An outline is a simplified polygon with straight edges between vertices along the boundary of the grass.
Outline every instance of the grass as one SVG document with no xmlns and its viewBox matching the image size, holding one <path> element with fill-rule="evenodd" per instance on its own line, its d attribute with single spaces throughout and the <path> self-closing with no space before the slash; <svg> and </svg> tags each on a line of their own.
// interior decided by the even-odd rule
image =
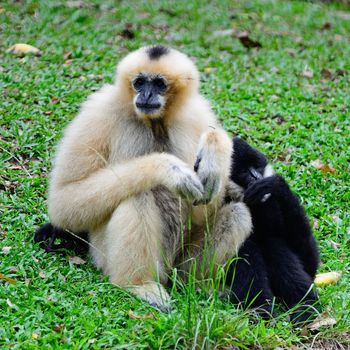
<svg viewBox="0 0 350 350">
<path fill-rule="evenodd" d="M 7 1 L 0 5 L 0 127 L 0 171 L 1 189 L 0 272 L 11 280 L 0 278 L 0 347 L 6 349 L 97 349 L 101 348 L 126 349 L 158 348 L 167 349 L 258 349 L 323 347 L 329 349 L 338 344 L 349 349 L 350 309 L 349 270 L 350 264 L 349 171 L 350 121 L 349 114 L 350 44 L 350 29 L 349 12 L 335 5 L 297 1 L 175 1 L 150 2 L 142 1 Z M 248 316 L 216 296 L 197 293 L 192 285 L 172 291 L 175 310 L 169 315 L 160 313 L 109 283 L 89 262 L 78 266 L 69 262 L 68 257 L 45 254 L 33 244 L 33 233 L 36 227 L 47 220 L 46 200 L 47 178 L 55 148 L 64 128 L 77 112 L 80 104 L 93 91 L 113 79 L 116 62 L 129 51 L 150 43 L 164 43 L 175 47 L 194 57 L 202 75 L 202 93 L 208 97 L 227 130 L 244 137 L 268 155 L 301 198 L 312 221 L 320 246 L 322 261 L 321 271 L 343 270 L 343 277 L 338 284 L 320 289 L 320 296 L 324 309 L 338 321 L 334 326 L 322 328 L 319 334 L 306 334 L 292 328 L 283 314 L 272 324 L 261 321 L 250 325 Z M 17 42 L 32 44 L 42 50 L 42 56 L 18 58 L 5 51 Z M 247 30 L 262 44 L 261 50 L 248 50 L 232 35 L 225 31 L 233 28 L 240 31 Z M 323 173 L 310 163 L 317 159 L 334 167 L 335 173 Z M 128 39 L 120 35 L 129 22 L 135 38 Z M 304 70 L 311 70 L 313 75 L 305 78 Z M 331 78 L 325 78 L 326 73 L 322 69 L 330 70 Z M 327 21 L 329 29 L 321 30 Z"/>
</svg>

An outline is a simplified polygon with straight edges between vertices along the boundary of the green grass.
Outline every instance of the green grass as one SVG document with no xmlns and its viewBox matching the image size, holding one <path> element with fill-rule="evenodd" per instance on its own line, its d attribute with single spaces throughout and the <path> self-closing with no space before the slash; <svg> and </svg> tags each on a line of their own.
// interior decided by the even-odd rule
<svg viewBox="0 0 350 350">
<path fill-rule="evenodd" d="M 319 3 L 299 1 L 215 1 L 207 2 L 179 0 L 175 2 L 111 1 L 85 1 L 82 8 L 68 7 L 65 1 L 6 1 L 0 5 L 0 154 L 0 209 L 1 219 L 0 242 L 0 273 L 17 280 L 15 285 L 0 279 L 0 347 L 19 349 L 55 348 L 78 349 L 120 348 L 205 349 L 261 349 L 306 347 L 313 343 L 331 350 L 329 339 L 349 347 L 350 309 L 349 269 L 350 265 L 349 172 L 350 120 L 349 116 L 350 76 L 350 21 L 344 18 L 344 9 Z M 174 311 L 168 315 L 160 313 L 109 283 L 90 263 L 79 266 L 70 264 L 67 257 L 46 254 L 33 244 L 33 233 L 36 227 L 47 220 L 46 199 L 47 180 L 55 148 L 64 128 L 77 112 L 80 104 L 92 92 L 113 79 L 116 63 L 129 51 L 150 43 L 164 43 L 175 47 L 195 58 L 202 75 L 202 92 L 208 98 L 228 131 L 242 136 L 266 153 L 300 196 L 313 223 L 317 223 L 315 233 L 319 241 L 322 261 L 320 271 L 343 270 L 343 276 L 339 283 L 319 290 L 323 306 L 337 321 L 336 326 L 321 328 L 321 333 L 304 335 L 291 327 L 283 314 L 272 324 L 261 321 L 250 325 L 248 316 L 216 296 L 197 293 L 192 285 L 173 291 Z M 264 46 L 259 50 L 246 50 L 234 36 L 221 32 L 231 28 L 250 31 L 252 37 Z M 5 51 L 17 42 L 32 44 L 42 50 L 42 56 L 18 58 Z M 312 166 L 310 162 L 317 159 L 336 168 L 335 173 L 323 173 Z M 133 23 L 134 39 L 126 39 L 119 35 L 127 23 Z M 136 319 L 129 316 L 129 309 L 140 315 L 153 312 L 155 317 Z M 321 69 L 330 69 L 333 79 L 324 79 L 321 74 Z M 302 73 L 306 67 L 313 71 L 313 77 L 307 79 Z M 320 30 L 326 22 L 332 23 L 330 30 Z M 277 113 L 283 116 L 282 123 L 278 123 Z M 337 70 L 344 70 L 346 75 L 336 74 Z M 331 240 L 338 244 L 338 249 L 332 247 Z M 6 255 L 3 247 L 12 247 Z"/>
</svg>

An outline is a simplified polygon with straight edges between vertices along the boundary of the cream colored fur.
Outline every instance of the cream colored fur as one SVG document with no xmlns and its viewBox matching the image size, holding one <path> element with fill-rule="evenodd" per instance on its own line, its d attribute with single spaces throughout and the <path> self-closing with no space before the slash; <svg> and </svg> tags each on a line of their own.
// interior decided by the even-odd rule
<svg viewBox="0 0 350 350">
<path fill-rule="evenodd" d="M 78 232 L 84 230 L 90 231 L 91 253 L 96 266 L 109 276 L 112 283 L 130 288 L 135 294 L 159 307 L 168 308 L 169 296 L 159 283 L 165 283 L 167 279 L 166 261 L 172 265 L 180 248 L 180 241 L 175 242 L 179 249 L 169 248 L 162 241 L 166 224 L 156 203 L 156 198 L 151 190 L 160 185 L 182 197 L 173 205 L 181 207 L 181 219 L 185 228 L 187 219 L 191 214 L 197 228 L 196 241 L 201 242 L 204 237 L 204 227 L 208 219 L 212 221 L 215 244 L 212 253 L 218 264 L 224 263 L 228 256 L 235 253 L 251 230 L 250 216 L 244 204 L 232 209 L 221 208 L 222 199 L 228 182 L 232 145 L 229 138 L 219 125 L 208 103 L 198 92 L 199 75 L 193 63 L 184 55 L 173 49 L 165 55 L 153 61 L 147 55 L 147 48 L 142 48 L 125 57 L 118 66 L 115 84 L 105 86 L 88 98 L 77 117 L 69 125 L 59 146 L 50 180 L 48 207 L 51 221 L 56 226 Z M 139 72 L 162 74 L 169 84 L 162 111 L 157 117 L 167 131 L 170 148 L 166 154 L 155 152 L 154 139 L 151 131 L 152 119 L 136 112 L 133 101 L 136 94 L 130 83 Z M 197 174 L 192 170 L 198 155 L 201 159 Z M 198 202 L 209 201 L 208 205 L 191 206 L 194 200 Z"/>
</svg>

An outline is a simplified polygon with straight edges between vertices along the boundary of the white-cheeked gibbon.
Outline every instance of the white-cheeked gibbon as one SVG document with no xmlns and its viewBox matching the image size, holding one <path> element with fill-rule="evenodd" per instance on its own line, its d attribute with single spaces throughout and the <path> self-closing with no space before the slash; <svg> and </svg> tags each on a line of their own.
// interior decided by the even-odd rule
<svg viewBox="0 0 350 350">
<path fill-rule="evenodd" d="M 248 208 L 242 203 L 223 204 L 226 187 L 229 181 L 232 149 L 232 142 L 218 122 L 208 102 L 199 92 L 199 74 L 195 66 L 187 56 L 173 49 L 162 46 L 148 46 L 131 53 L 118 64 L 115 84 L 105 86 L 88 98 L 77 117 L 70 123 L 59 146 L 50 180 L 48 204 L 49 216 L 53 226 L 76 232 L 89 231 L 90 253 L 96 266 L 109 276 L 112 283 L 130 289 L 133 293 L 164 311 L 169 308 L 169 297 L 163 286 L 166 282 L 169 269 L 175 266 L 186 271 L 194 260 L 198 265 L 202 265 L 205 230 L 210 227 L 207 247 L 209 256 L 216 266 L 224 263 L 236 253 L 251 231 L 251 218 Z M 191 231 L 187 222 L 191 216 Z"/>
</svg>

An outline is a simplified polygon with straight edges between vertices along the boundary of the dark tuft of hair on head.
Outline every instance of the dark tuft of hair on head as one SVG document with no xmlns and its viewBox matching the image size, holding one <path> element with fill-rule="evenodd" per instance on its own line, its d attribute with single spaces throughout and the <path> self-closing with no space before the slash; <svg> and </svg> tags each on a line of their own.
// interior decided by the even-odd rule
<svg viewBox="0 0 350 350">
<path fill-rule="evenodd" d="M 151 46 L 151 47 L 147 49 L 147 53 L 150 59 L 152 60 L 156 60 L 160 58 L 161 56 L 165 55 L 170 51 L 168 47 L 161 45 L 154 45 L 156 46 Z"/>
</svg>

